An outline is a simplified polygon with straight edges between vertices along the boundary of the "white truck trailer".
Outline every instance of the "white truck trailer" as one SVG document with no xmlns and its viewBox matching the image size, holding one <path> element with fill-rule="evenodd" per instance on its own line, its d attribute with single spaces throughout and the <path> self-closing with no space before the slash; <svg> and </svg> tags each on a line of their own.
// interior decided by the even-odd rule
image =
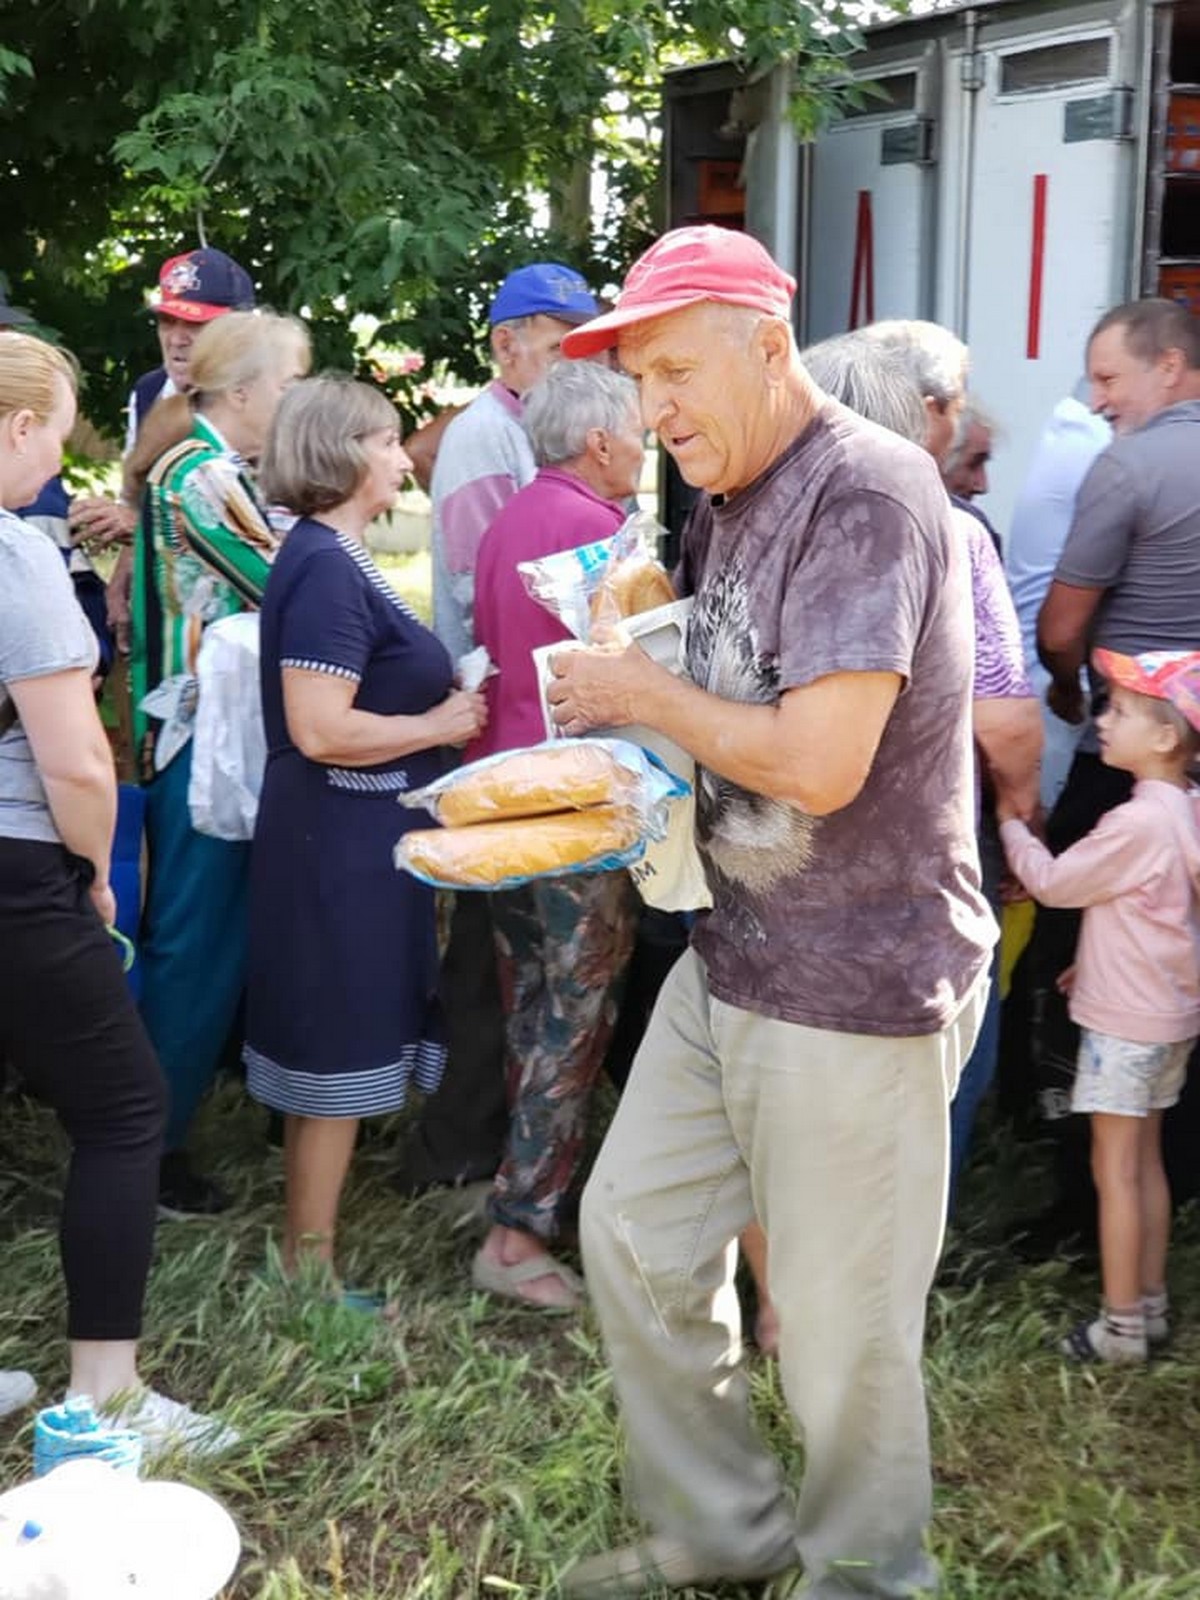
<svg viewBox="0 0 1200 1600">
<path fill-rule="evenodd" d="M 849 70 L 881 91 L 807 145 L 797 144 L 786 118 L 788 82 L 783 70 L 748 86 L 726 62 L 672 73 L 665 89 L 665 150 L 670 224 L 703 219 L 749 228 L 799 280 L 796 335 L 807 343 L 883 317 L 918 316 L 946 323 L 969 342 L 973 387 L 1004 427 L 985 506 L 1002 533 L 1042 424 L 1082 375 L 1086 332 L 1105 308 L 1128 298 L 1159 293 L 1179 298 L 1200 313 L 1200 0 L 982 0 L 871 28 Z"/>
</svg>

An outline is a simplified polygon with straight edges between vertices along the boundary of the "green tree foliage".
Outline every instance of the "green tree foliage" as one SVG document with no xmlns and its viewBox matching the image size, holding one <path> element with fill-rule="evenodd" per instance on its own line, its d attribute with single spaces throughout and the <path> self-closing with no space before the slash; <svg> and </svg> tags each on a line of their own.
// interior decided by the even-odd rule
<svg viewBox="0 0 1200 1600">
<path fill-rule="evenodd" d="M 796 64 L 798 126 L 810 129 L 830 102 L 860 7 L 831 0 L 207 0 L 201 8 L 160 0 L 0 0 L 0 210 L 5 270 L 15 295 L 78 351 L 92 379 L 90 410 L 113 428 L 130 366 L 154 355 L 152 333 L 136 313 L 159 261 L 203 236 L 249 265 L 267 301 L 310 317 L 322 362 L 354 360 L 348 317 L 359 311 L 381 318 L 380 340 L 405 343 L 471 379 L 484 371 L 478 329 L 488 296 L 505 270 L 540 253 L 564 256 L 601 284 L 613 282 L 658 226 L 654 133 L 664 66 L 734 56 L 753 74 L 787 58 Z M 606 203 L 595 216 L 589 197 L 589 176 L 599 174 Z"/>
</svg>

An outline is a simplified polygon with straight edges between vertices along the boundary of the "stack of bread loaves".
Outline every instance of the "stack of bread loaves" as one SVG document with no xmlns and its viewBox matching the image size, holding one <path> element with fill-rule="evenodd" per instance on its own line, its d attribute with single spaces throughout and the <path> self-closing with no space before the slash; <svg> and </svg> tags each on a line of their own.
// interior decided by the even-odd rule
<svg viewBox="0 0 1200 1600">
<path fill-rule="evenodd" d="M 395 849 L 395 865 L 436 886 L 487 889 L 510 887 L 534 878 L 624 867 L 641 857 L 647 837 L 662 837 L 666 802 L 686 789 L 634 744 L 613 738 L 551 742 L 495 755 L 455 771 L 422 790 L 401 798 L 402 805 L 429 810 L 443 826 L 412 831 L 402 836 Z"/>
</svg>

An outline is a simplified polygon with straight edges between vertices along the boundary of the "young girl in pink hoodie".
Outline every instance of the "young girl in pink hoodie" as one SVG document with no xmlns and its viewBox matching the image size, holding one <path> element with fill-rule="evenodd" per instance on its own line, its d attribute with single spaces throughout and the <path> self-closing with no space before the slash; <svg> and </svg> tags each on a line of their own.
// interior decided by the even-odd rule
<svg viewBox="0 0 1200 1600">
<path fill-rule="evenodd" d="M 1111 685 L 1111 700 L 1097 722 L 1103 760 L 1137 779 L 1131 800 L 1109 812 L 1085 838 L 1054 858 L 1017 817 L 1000 810 L 1001 835 L 1013 873 L 1036 900 L 1050 906 L 1084 908 L 1076 965 L 1059 979 L 1070 995 L 1070 1015 L 1082 1030 L 1072 1106 L 1092 1117 L 1092 1169 L 1099 1195 L 1103 1300 L 1099 1317 L 1076 1326 L 1060 1345 L 1064 1354 L 1079 1361 L 1135 1362 L 1168 1337 L 1166 1267 L 1171 1201 L 1161 1154 L 1162 1113 L 1180 1098 L 1190 1053 L 1200 1029 L 1200 795 L 1189 787 L 1188 769 L 1200 751 L 1200 652 L 1151 652 L 1131 657 L 1100 649 L 1093 662 Z"/>
</svg>

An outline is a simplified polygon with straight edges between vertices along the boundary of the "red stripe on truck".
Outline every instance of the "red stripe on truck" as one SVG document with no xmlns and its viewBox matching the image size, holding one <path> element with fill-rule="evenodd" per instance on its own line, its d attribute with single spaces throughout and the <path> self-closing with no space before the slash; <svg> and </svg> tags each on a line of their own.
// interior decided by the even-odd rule
<svg viewBox="0 0 1200 1600">
<path fill-rule="evenodd" d="M 1045 244 L 1046 207 L 1048 180 L 1047 174 L 1036 174 L 1033 180 L 1033 210 L 1026 353 L 1027 359 L 1036 360 L 1040 356 Z"/>
<path fill-rule="evenodd" d="M 862 189 L 858 193 L 851 299 L 847 329 L 852 330 L 875 321 L 874 300 L 874 268 L 873 223 L 871 191 Z M 860 317 L 860 306 L 864 312 Z"/>
</svg>

